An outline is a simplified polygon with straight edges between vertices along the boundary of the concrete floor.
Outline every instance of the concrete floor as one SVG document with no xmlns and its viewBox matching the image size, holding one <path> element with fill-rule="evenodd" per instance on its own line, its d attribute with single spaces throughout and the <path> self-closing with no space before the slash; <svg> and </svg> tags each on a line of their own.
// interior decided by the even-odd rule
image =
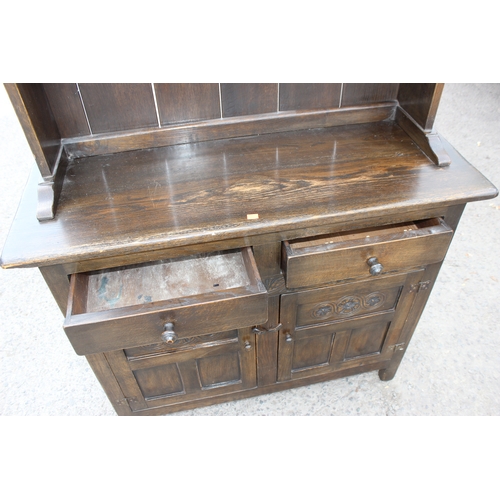
<svg viewBox="0 0 500 500">
<path fill-rule="evenodd" d="M 375 372 L 254 398 L 178 413 L 182 416 L 195 415 L 358 415 L 373 416 L 396 415 L 471 415 L 500 415 L 500 262 L 497 251 L 500 240 L 500 202 L 499 198 L 468 205 L 426 309 L 395 379 L 390 382 L 381 382 Z M 37 269 L 0 270 L 0 415 L 111 416 L 115 413 L 85 359 L 75 354 L 62 329 L 62 316 Z M 450 84 L 445 87 L 436 122 L 436 129 L 499 188 L 500 184 L 500 84 Z M 3 87 L 0 91 L 0 248 L 4 242 L 33 162 L 32 156 Z"/>
</svg>

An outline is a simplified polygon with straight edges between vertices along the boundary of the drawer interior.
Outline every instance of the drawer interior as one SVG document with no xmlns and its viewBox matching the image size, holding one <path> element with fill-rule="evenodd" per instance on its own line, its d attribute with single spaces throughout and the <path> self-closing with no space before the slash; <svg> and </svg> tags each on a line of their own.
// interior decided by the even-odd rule
<svg viewBox="0 0 500 500">
<path fill-rule="evenodd" d="M 86 274 L 85 279 L 86 301 L 80 305 L 84 308 L 76 312 L 96 312 L 142 304 L 146 304 L 185 297 L 249 286 L 251 282 L 241 251 L 231 251 L 229 252 L 193 256 L 166 260 L 133 266 L 105 270 Z"/>
<path fill-rule="evenodd" d="M 77 354 L 89 354 L 156 344 L 221 332 L 258 325 L 267 322 L 267 291 L 261 280 L 251 249 L 246 248 L 164 260 L 150 263 L 76 274 L 71 276 L 68 306 L 64 328 Z"/>
<path fill-rule="evenodd" d="M 248 287 L 255 284 L 255 278 L 251 273 L 240 250 L 229 251 L 171 259 L 148 263 L 79 274 L 74 296 L 80 299 L 74 302 L 73 314 L 92 313 L 177 299 Z"/>
</svg>

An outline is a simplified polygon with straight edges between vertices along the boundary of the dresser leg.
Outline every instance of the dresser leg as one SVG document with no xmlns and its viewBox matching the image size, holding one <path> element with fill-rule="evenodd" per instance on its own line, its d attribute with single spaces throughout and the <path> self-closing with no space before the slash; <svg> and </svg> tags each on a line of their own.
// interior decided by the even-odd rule
<svg viewBox="0 0 500 500">
<path fill-rule="evenodd" d="M 385 381 L 389 381 L 393 379 L 396 373 L 399 366 L 399 362 L 396 366 L 390 366 L 389 368 L 380 370 L 379 371 L 378 373 L 380 380 Z"/>
<path fill-rule="evenodd" d="M 395 376 L 403 358 L 406 352 L 406 348 L 403 350 L 399 350 L 395 353 L 390 362 L 387 368 L 379 370 L 378 372 L 380 380 L 387 381 L 392 380 Z M 409 337 L 406 342 L 409 343 Z M 412 330 L 410 337 L 413 332 Z"/>
</svg>

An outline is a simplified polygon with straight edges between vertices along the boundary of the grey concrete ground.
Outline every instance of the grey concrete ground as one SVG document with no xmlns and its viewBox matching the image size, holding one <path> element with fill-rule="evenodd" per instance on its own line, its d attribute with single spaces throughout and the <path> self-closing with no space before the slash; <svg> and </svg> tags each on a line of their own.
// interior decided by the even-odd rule
<svg viewBox="0 0 500 500">
<path fill-rule="evenodd" d="M 389 382 L 381 382 L 375 372 L 282 392 L 180 413 L 176 415 L 365 415 L 369 416 L 400 415 L 424 416 L 429 415 L 500 415 L 500 258 L 498 252 L 500 241 L 500 202 L 499 198 L 468 205 L 426 309 L 395 379 Z M 111 416 L 116 414 L 85 360 L 74 353 L 62 329 L 62 316 L 37 269 L 0 270 L 0 415 L 66 415 Z M 474 165 L 500 188 L 500 84 L 450 84 L 445 87 L 435 127 Z M 0 95 L 0 247 L 5 239 L 33 160 L 9 101 L 2 86 Z"/>
</svg>

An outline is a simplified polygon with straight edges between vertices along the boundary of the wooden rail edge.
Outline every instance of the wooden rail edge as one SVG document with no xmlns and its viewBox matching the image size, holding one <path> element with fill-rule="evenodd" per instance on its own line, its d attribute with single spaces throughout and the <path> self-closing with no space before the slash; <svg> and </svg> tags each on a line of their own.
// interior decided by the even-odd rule
<svg viewBox="0 0 500 500">
<path fill-rule="evenodd" d="M 59 157 L 53 170 L 53 174 L 50 176 L 44 177 L 42 182 L 38 184 L 37 191 L 38 200 L 37 207 L 37 212 L 36 216 L 39 221 L 52 220 L 55 216 L 60 195 L 68 163 L 68 159 L 64 150 L 61 145 Z"/>
<path fill-rule="evenodd" d="M 440 167 L 444 167 L 451 164 L 451 160 L 445 149 L 443 144 L 438 134 L 434 132 L 427 132 L 415 122 L 415 121 L 405 110 L 400 107 L 396 109 L 395 122 L 402 128 L 434 164 Z"/>
<path fill-rule="evenodd" d="M 397 103 L 392 101 L 373 105 L 341 108 L 313 111 L 289 111 L 203 121 L 154 129 L 144 129 L 120 133 L 104 134 L 67 139 L 61 140 L 69 159 L 122 152 L 132 150 L 153 148 L 214 140 L 309 129 L 363 123 L 377 122 L 389 119 L 393 119 Z"/>
</svg>

